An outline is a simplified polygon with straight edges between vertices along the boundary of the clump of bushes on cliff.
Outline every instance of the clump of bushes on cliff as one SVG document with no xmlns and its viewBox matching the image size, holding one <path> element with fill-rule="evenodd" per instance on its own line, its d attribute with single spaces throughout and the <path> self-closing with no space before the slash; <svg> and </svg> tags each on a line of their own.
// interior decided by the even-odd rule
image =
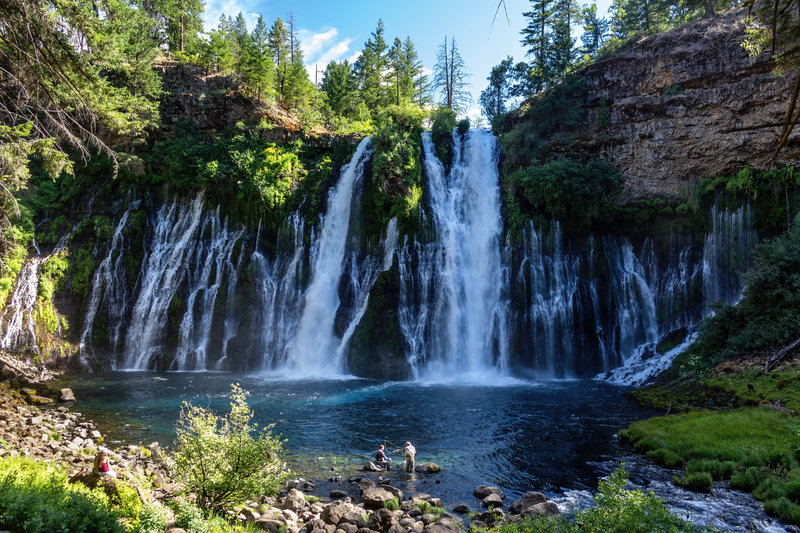
<svg viewBox="0 0 800 533">
<path fill-rule="evenodd" d="M 602 160 L 591 160 L 584 162 L 566 159 L 542 163 L 535 163 L 522 170 L 513 173 L 506 177 L 507 188 L 515 192 L 524 211 L 541 213 L 557 218 L 573 229 L 587 227 L 594 222 L 610 220 L 616 210 L 612 202 L 622 185 L 623 178 Z"/>
<path fill-rule="evenodd" d="M 381 113 L 373 134 L 372 175 L 364 190 L 362 205 L 362 221 L 371 225 L 367 229 L 367 234 L 378 235 L 392 217 L 397 217 L 402 234 L 411 232 L 416 221 L 419 201 L 422 195 L 421 181 L 422 175 L 422 152 L 421 141 L 422 123 L 426 115 L 425 111 L 414 106 L 389 106 Z"/>
<path fill-rule="evenodd" d="M 799 425 L 791 414 L 763 407 L 752 407 L 728 411 L 696 411 L 685 414 L 653 418 L 635 423 L 627 430 L 620 432 L 620 437 L 629 440 L 638 451 L 649 452 L 663 450 L 680 457 L 686 465 L 684 477 L 676 477 L 675 482 L 693 490 L 708 492 L 712 491 L 711 480 L 729 480 L 732 488 L 753 493 L 756 499 L 763 501 L 767 512 L 793 524 L 800 524 L 800 465 L 797 454 Z"/>
</svg>

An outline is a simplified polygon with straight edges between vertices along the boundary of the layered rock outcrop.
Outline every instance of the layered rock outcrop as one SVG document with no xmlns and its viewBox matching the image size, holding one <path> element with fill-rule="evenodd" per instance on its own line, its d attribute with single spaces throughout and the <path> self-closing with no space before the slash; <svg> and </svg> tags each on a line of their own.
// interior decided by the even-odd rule
<svg viewBox="0 0 800 533">
<path fill-rule="evenodd" d="M 600 60 L 577 73 L 584 78 L 587 90 L 585 122 L 577 146 L 550 142 L 549 150 L 556 153 L 577 150 L 583 155 L 606 159 L 627 179 L 618 201 L 623 204 L 659 198 L 674 201 L 687 197 L 702 178 L 730 174 L 746 166 L 766 170 L 787 109 L 795 74 L 793 70 L 780 77 L 772 73 L 774 65 L 767 53 L 751 57 L 744 48 L 746 9 L 735 9 L 713 19 L 699 20 L 665 33 L 640 39 L 610 57 Z M 783 154 L 795 152 L 800 143 L 800 132 L 795 132 Z"/>
</svg>

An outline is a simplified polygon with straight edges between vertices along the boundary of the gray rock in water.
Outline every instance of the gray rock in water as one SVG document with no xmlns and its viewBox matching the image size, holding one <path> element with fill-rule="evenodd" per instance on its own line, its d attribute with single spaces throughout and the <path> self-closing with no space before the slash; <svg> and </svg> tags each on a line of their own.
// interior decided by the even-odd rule
<svg viewBox="0 0 800 533">
<path fill-rule="evenodd" d="M 377 472 L 382 470 L 382 468 L 374 463 L 370 461 L 364 464 L 364 468 L 363 466 L 364 471 Z"/>
<path fill-rule="evenodd" d="M 504 498 L 504 494 L 501 489 L 497 487 L 484 485 L 480 485 L 474 489 L 473 494 L 476 497 L 483 500 L 484 499 L 491 494 L 496 494 L 502 499 Z"/>
<path fill-rule="evenodd" d="M 501 496 L 495 493 L 491 493 L 482 499 L 482 505 L 487 508 L 502 507 L 503 504 Z"/>
<path fill-rule="evenodd" d="M 360 491 L 362 492 L 370 488 L 372 488 L 376 487 L 376 486 L 375 482 L 370 479 L 366 478 L 362 478 L 358 483 Z"/>
<path fill-rule="evenodd" d="M 523 514 L 524 510 L 537 504 L 543 503 L 547 501 L 545 495 L 540 492 L 530 491 L 525 493 L 521 499 L 517 500 L 510 505 L 510 514 Z"/>
<path fill-rule="evenodd" d="M 415 471 L 421 473 L 437 473 L 441 471 L 440 467 L 435 463 L 431 462 L 427 462 L 416 465 Z"/>
<path fill-rule="evenodd" d="M 345 491 L 340 489 L 333 489 L 335 490 L 331 490 L 330 495 L 331 498 L 343 498 L 347 496 L 349 494 Z"/>
<path fill-rule="evenodd" d="M 560 512 L 556 504 L 550 501 L 545 502 L 536 504 L 523 510 L 521 514 L 523 516 L 531 516 L 541 514 L 547 516 L 551 516 L 559 514 Z"/>
<path fill-rule="evenodd" d="M 453 511 L 456 513 L 463 514 L 468 514 L 470 511 L 470 507 L 464 504 L 460 504 L 453 507 Z"/>
<path fill-rule="evenodd" d="M 76 399 L 73 392 L 70 388 L 62 388 L 60 391 L 60 400 L 63 402 L 68 402 L 75 401 Z"/>
</svg>

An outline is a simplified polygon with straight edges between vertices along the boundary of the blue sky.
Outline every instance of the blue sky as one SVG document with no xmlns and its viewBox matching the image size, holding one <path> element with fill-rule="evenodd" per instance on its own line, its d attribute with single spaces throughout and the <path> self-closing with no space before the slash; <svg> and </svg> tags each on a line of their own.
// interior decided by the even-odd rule
<svg viewBox="0 0 800 533">
<path fill-rule="evenodd" d="M 525 52 L 520 43 L 520 31 L 526 23 L 522 13 L 530 9 L 530 0 L 505 0 L 509 18 L 501 9 L 492 25 L 498 0 L 404 0 L 391 2 L 360 0 L 337 1 L 329 0 L 298 0 L 294 2 L 271 0 L 207 0 L 204 16 L 206 30 L 215 27 L 221 14 L 235 16 L 242 11 L 251 30 L 260 13 L 270 25 L 279 15 L 286 21 L 290 10 L 294 12 L 308 69 L 314 81 L 315 65 L 321 72 L 331 60 L 354 60 L 376 27 L 379 18 L 384 21 L 385 37 L 389 44 L 398 36 L 403 41 L 408 35 L 416 46 L 424 66 L 431 71 L 435 62 L 437 51 L 445 37 L 454 37 L 462 57 L 470 73 L 471 91 L 474 101 L 470 116 L 479 114 L 477 99 L 487 84 L 486 79 L 493 67 L 510 55 L 517 61 L 524 59 Z M 604 12 L 610 0 L 599 0 L 599 12 Z"/>
</svg>

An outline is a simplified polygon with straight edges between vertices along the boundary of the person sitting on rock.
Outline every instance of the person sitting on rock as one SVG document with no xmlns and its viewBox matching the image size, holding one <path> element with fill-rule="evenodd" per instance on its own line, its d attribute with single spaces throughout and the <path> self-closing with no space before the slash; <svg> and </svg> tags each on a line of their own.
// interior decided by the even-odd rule
<svg viewBox="0 0 800 533">
<path fill-rule="evenodd" d="M 404 467 L 406 472 L 413 472 L 415 465 L 415 458 L 416 451 L 415 447 L 408 441 L 406 441 L 405 446 L 401 449 L 396 450 L 392 453 L 397 453 L 401 452 L 405 457 L 405 462 Z"/>
<path fill-rule="evenodd" d="M 390 470 L 390 458 L 386 455 L 383 443 L 381 444 L 376 452 L 375 451 L 374 457 L 376 465 L 386 470 Z"/>
<path fill-rule="evenodd" d="M 101 450 L 97 455 L 94 461 L 93 472 L 100 476 L 108 476 L 116 479 L 116 474 L 114 470 L 112 470 L 109 464 L 109 455 L 105 450 Z"/>
</svg>

